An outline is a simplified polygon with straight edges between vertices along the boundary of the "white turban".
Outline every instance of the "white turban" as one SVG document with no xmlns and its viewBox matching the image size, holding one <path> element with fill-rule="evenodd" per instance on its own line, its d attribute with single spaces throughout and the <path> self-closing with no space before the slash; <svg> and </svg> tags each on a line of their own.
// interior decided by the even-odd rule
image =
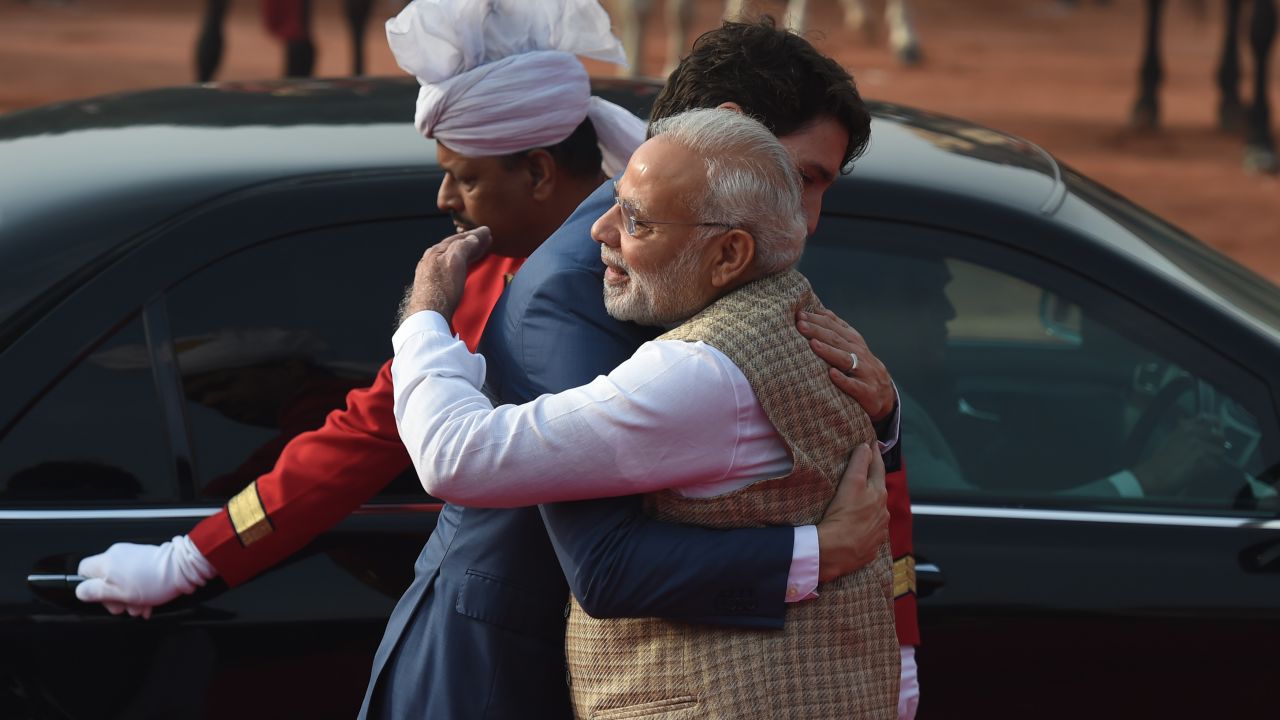
<svg viewBox="0 0 1280 720">
<path fill-rule="evenodd" d="M 576 54 L 620 65 L 626 65 L 624 50 L 609 30 L 609 18 L 596 0 L 416 0 L 386 24 L 389 44 L 401 68 L 416 76 L 421 84 L 414 124 L 425 137 L 438 139 L 457 153 L 474 156 L 498 156 L 556 144 L 564 140 L 589 116 L 598 136 L 606 174 L 612 175 L 622 170 L 634 149 L 644 140 L 645 123 L 621 107 L 591 96 L 588 76 Z"/>
</svg>

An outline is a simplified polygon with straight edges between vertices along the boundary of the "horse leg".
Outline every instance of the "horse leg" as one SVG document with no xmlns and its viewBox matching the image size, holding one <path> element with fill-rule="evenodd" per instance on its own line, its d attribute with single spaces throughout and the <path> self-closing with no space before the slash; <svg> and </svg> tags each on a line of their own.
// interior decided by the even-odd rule
<svg viewBox="0 0 1280 720">
<path fill-rule="evenodd" d="M 870 33 L 869 17 L 866 9 L 864 0 L 842 0 L 845 27 L 855 30 L 860 30 Z"/>
<path fill-rule="evenodd" d="M 693 4 L 691 0 L 666 0 L 666 16 L 668 31 L 665 61 L 663 71 L 664 76 L 669 75 L 677 66 L 687 47 L 689 27 L 692 17 Z"/>
<path fill-rule="evenodd" d="M 1239 88 L 1240 64 L 1239 57 L 1238 36 L 1240 24 L 1240 11 L 1244 0 L 1226 0 L 1225 33 L 1217 77 L 1220 99 L 1218 116 L 1220 129 L 1227 132 L 1239 132 L 1243 125 L 1243 106 L 1240 99 Z"/>
<path fill-rule="evenodd" d="M 223 50 L 223 24 L 230 0 L 206 0 L 200 33 L 197 40 L 196 51 L 196 78 L 198 82 L 207 82 L 212 79 L 219 65 Z"/>
<path fill-rule="evenodd" d="M 784 15 L 784 25 L 792 29 L 798 33 L 804 33 L 807 29 L 807 0 L 789 0 Z"/>
<path fill-rule="evenodd" d="M 643 18 L 647 11 L 651 0 L 606 0 L 602 2 L 610 17 L 612 25 L 623 46 L 626 57 L 627 65 L 625 72 L 626 76 L 636 76 L 639 72 L 639 64 L 642 57 L 643 31 Z"/>
<path fill-rule="evenodd" d="M 1277 30 L 1276 0 L 1254 0 L 1250 29 L 1250 43 L 1254 65 L 1254 76 L 1253 101 L 1247 118 L 1245 168 L 1253 172 L 1276 173 L 1278 164 L 1276 151 L 1270 125 L 1269 88 L 1269 70 L 1270 54 Z"/>
<path fill-rule="evenodd" d="M 345 13 L 352 39 L 352 75 L 357 76 L 364 76 L 364 48 L 365 32 L 374 0 L 345 0 L 344 5 Z"/>
<path fill-rule="evenodd" d="M 886 0 L 886 23 L 888 27 L 890 47 L 901 64 L 909 66 L 918 64 L 921 60 L 921 52 L 917 36 L 911 21 L 907 0 Z"/>
<path fill-rule="evenodd" d="M 1162 69 L 1160 57 L 1160 23 L 1165 0 L 1146 0 L 1146 22 L 1144 32 L 1145 47 L 1139 77 L 1139 95 L 1131 115 L 1131 127 L 1142 130 L 1152 130 L 1159 126 L 1158 90 L 1162 80 Z"/>
<path fill-rule="evenodd" d="M 310 17 L 310 0 L 301 0 L 297 9 L 301 14 L 299 21 L 303 30 L 303 38 L 287 41 L 285 51 L 285 77 L 309 77 L 313 74 L 315 57 L 315 49 L 311 38 Z"/>
</svg>

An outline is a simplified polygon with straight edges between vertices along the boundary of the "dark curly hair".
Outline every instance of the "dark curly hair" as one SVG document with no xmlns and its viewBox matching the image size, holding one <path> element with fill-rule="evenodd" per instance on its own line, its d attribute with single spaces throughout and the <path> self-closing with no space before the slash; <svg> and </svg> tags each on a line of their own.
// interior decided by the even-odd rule
<svg viewBox="0 0 1280 720">
<path fill-rule="evenodd" d="M 765 16 L 755 22 L 727 22 L 697 38 L 690 53 L 671 74 L 653 106 L 652 121 L 693 109 L 715 107 L 726 102 L 734 102 L 780 137 L 796 132 L 822 115 L 830 116 L 849 132 L 849 140 L 841 166 L 846 166 L 865 151 L 870 135 L 870 116 L 850 74 L 835 61 L 823 55 L 804 38 L 789 30 L 778 28 L 772 17 Z"/>
</svg>

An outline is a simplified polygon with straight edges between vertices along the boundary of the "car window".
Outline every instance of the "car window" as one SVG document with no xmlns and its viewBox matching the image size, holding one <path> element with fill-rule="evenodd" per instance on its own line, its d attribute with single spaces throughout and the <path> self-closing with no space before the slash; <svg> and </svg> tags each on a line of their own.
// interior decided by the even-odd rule
<svg viewBox="0 0 1280 720">
<path fill-rule="evenodd" d="M 1272 412 L 1262 388 L 1187 331 L 1158 321 L 1124 298 L 1017 253 L 962 252 L 982 242 L 929 231 L 925 243 L 895 242 L 857 249 L 818 237 L 801 263 L 825 303 L 860 330 L 895 378 L 902 399 L 904 458 L 914 499 L 1100 509 L 1149 510 L 1275 511 L 1277 504 L 1272 440 L 1258 418 Z"/>
<path fill-rule="evenodd" d="M 453 232 L 446 218 L 346 226 L 298 234 L 256 245 L 216 262 L 175 285 L 166 297 L 184 393 L 186 420 L 190 431 L 198 498 L 227 498 L 273 467 L 284 446 L 298 434 L 320 427 L 330 411 L 345 407 L 348 392 L 371 385 L 380 367 L 392 354 L 390 339 L 400 298 L 426 245 Z M 421 487 L 410 474 L 383 493 L 423 499 Z"/>
<path fill-rule="evenodd" d="M 164 502 L 175 500 L 177 486 L 141 317 L 132 318 L 83 357 L 24 413 L 0 440 L 0 500 L 7 504 L 66 504 L 127 501 Z"/>
</svg>

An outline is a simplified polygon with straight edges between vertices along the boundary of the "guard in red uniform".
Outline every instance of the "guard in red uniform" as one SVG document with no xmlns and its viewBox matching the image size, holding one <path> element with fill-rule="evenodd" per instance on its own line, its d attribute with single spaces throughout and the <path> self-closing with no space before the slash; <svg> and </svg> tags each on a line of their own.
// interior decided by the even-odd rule
<svg viewBox="0 0 1280 720">
<path fill-rule="evenodd" d="M 912 519 L 905 464 L 900 458 L 899 469 L 886 474 L 886 486 L 890 520 L 889 524 L 890 546 L 893 559 L 893 589 L 895 600 L 895 613 L 896 631 L 903 654 L 903 665 L 899 694 L 899 720 L 911 720 L 915 716 L 919 693 L 914 650 L 921 642 L 918 620 L 915 562 L 912 538 Z"/>
<path fill-rule="evenodd" d="M 449 82 L 457 68 L 436 67 L 416 73 L 424 86 L 416 104 L 415 125 L 424 136 L 437 140 L 436 157 L 446 174 L 438 193 L 437 207 L 450 214 L 458 232 L 488 225 L 494 241 L 487 256 L 467 272 L 466 299 L 454 318 L 454 330 L 474 350 L 496 301 L 525 258 L 568 217 L 584 198 L 621 169 L 644 137 L 645 123 L 623 108 L 589 95 L 589 79 L 582 65 L 572 77 L 542 78 L 544 98 L 554 98 L 556 87 L 564 86 L 576 102 L 553 102 L 554 110 L 528 104 L 528 84 L 512 87 Z M 79 570 L 88 579 L 76 589 L 80 600 L 101 602 L 113 612 L 149 617 L 152 609 L 219 576 L 234 587 L 293 554 L 379 492 L 411 466 L 393 420 L 390 360 L 380 370 L 372 386 L 348 393 L 345 408 L 332 411 L 319 428 L 295 436 L 285 445 L 272 469 L 244 487 L 218 512 L 198 524 L 190 533 L 158 546 L 118 543 L 105 553 L 84 559 Z M 285 39 L 306 37 L 306 0 L 265 0 L 263 8 L 268 27 Z M 577 47 L 573 52 L 608 62 L 624 62 L 620 50 L 615 55 L 607 45 Z M 388 24 L 388 40 L 400 55 L 418 52 L 392 20 Z M 501 63 L 491 62 L 476 70 L 488 73 Z M 192 366 L 179 347 L 179 365 Z M 483 15 L 486 7 L 477 4 L 471 10 Z"/>
</svg>

